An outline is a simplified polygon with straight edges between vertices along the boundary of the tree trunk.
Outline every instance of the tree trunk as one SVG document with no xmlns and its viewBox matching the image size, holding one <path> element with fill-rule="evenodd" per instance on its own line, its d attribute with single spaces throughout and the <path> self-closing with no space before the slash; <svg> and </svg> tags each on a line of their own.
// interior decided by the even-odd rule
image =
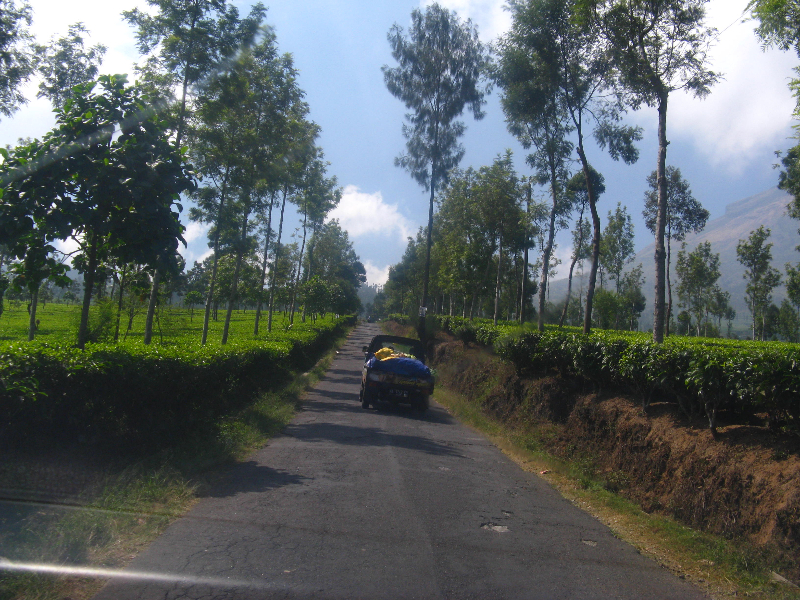
<svg viewBox="0 0 800 600">
<path fill-rule="evenodd" d="M 307 223 L 307 211 L 304 212 L 303 229 L 303 236 L 300 254 L 298 260 L 297 269 L 292 293 L 291 302 L 289 322 L 293 324 L 297 291 L 299 285 L 302 266 L 302 260 L 305 249 L 307 230 L 306 231 Z"/>
<path fill-rule="evenodd" d="M 665 323 L 665 337 L 670 336 L 670 323 L 672 315 L 673 305 L 673 301 L 670 272 L 671 268 L 671 225 L 668 218 L 666 237 L 666 273 L 667 295 L 667 307 Z"/>
<path fill-rule="evenodd" d="M 121 320 L 121 314 L 123 309 L 124 295 L 124 285 L 127 272 L 127 266 L 122 268 L 123 270 L 119 282 L 119 297 L 117 314 L 115 330 L 114 341 L 117 342 L 119 337 L 120 324 Z"/>
<path fill-rule="evenodd" d="M 262 296 L 266 281 L 266 273 L 268 262 L 268 257 L 269 245 L 271 234 L 271 218 L 275 195 L 273 191 L 270 196 L 270 201 L 268 210 L 267 225 L 265 236 L 264 256 L 262 263 L 262 270 L 256 309 L 254 329 L 254 336 L 258 335 L 259 326 L 262 306 Z"/>
<path fill-rule="evenodd" d="M 83 350 L 85 347 L 88 327 L 88 323 L 92 292 L 97 264 L 97 236 L 92 231 L 89 235 L 89 259 L 86 270 L 84 274 L 84 295 L 78 337 L 78 348 Z"/>
<path fill-rule="evenodd" d="M 282 229 L 288 188 L 284 188 L 283 192 L 279 223 L 278 235 L 276 240 L 273 264 L 270 280 L 270 289 L 268 313 L 268 331 L 271 332 L 273 319 L 274 296 L 277 273 L 277 269 L 280 251 L 282 234 Z"/>
<path fill-rule="evenodd" d="M 238 280 L 240 272 L 243 255 L 243 250 L 247 234 L 247 226 L 249 215 L 249 211 L 244 213 L 240 242 L 240 247 L 237 251 L 235 268 L 223 331 L 221 343 L 224 346 L 227 342 L 229 329 L 233 308 L 237 301 L 238 284 Z"/>
<path fill-rule="evenodd" d="M 655 264 L 655 292 L 654 305 L 653 340 L 657 343 L 662 343 L 664 339 L 665 301 L 665 231 L 667 216 L 667 182 L 665 174 L 667 149 L 666 126 L 668 93 L 664 91 L 660 93 L 658 109 L 658 141 L 659 145 L 657 170 L 658 190 L 658 207 L 656 224 L 654 260 Z"/>
<path fill-rule="evenodd" d="M 423 345 L 427 343 L 425 325 L 425 314 L 427 305 L 428 295 L 432 238 L 432 229 L 437 165 L 435 159 L 432 163 L 431 182 L 431 190 L 429 202 L 429 210 L 427 232 L 426 256 L 424 272 L 423 289 L 419 313 L 418 328 L 419 339 L 422 341 Z"/>
<path fill-rule="evenodd" d="M 571 262 L 568 277 L 568 286 L 564 308 L 558 324 L 560 329 L 563 325 L 564 321 L 568 312 L 569 305 L 571 298 L 571 291 L 574 268 L 578 261 L 583 242 L 583 229 L 582 225 L 584 209 L 585 204 L 581 209 L 578 223 L 579 235 L 577 249 L 575 249 L 575 253 Z"/>
<path fill-rule="evenodd" d="M 37 285 L 35 290 L 31 294 L 31 306 L 30 311 L 29 322 L 28 341 L 33 341 L 37 330 L 36 319 L 36 313 L 38 302 L 39 290 L 39 286 Z"/>
<path fill-rule="evenodd" d="M 161 274 L 161 269 L 158 266 L 154 271 L 153 280 L 147 313 L 144 337 L 144 342 L 146 345 L 151 344 L 153 320 Z"/>
<path fill-rule="evenodd" d="M 493 323 L 495 327 L 498 321 L 498 317 L 500 297 L 500 288 L 502 268 L 503 246 L 503 236 L 501 231 L 499 238 L 499 244 L 498 263 L 496 281 Z"/>
<path fill-rule="evenodd" d="M 220 231 L 222 224 L 222 216 L 225 206 L 227 187 L 227 172 L 223 180 L 220 199 L 220 203 L 218 209 L 216 227 L 213 242 L 213 254 L 212 271 L 205 305 L 201 344 L 205 345 L 207 341 L 209 326 L 210 315 L 214 301 L 214 293 L 217 273 L 218 269 L 219 251 L 219 243 Z M 216 322 L 216 312 L 214 319 Z"/>
<path fill-rule="evenodd" d="M 586 295 L 586 307 L 584 317 L 583 333 L 587 334 L 591 332 L 591 321 L 592 315 L 593 299 L 596 283 L 599 260 L 601 232 L 599 216 L 597 212 L 596 201 L 593 188 L 591 184 L 591 176 L 589 166 L 582 144 L 582 138 L 579 138 L 579 142 L 577 151 L 580 159 L 587 187 L 587 195 L 589 203 L 593 227 L 592 260 L 588 285 Z"/>
<path fill-rule="evenodd" d="M 548 231 L 548 239 L 542 255 L 542 270 L 540 287 L 539 292 L 539 313 L 537 316 L 538 331 L 544 331 L 544 316 L 550 261 L 554 240 L 555 221 L 558 207 L 558 194 L 555 169 L 551 163 L 551 190 L 553 202 Z"/>
<path fill-rule="evenodd" d="M 526 292 L 528 280 L 528 267 L 529 257 L 530 235 L 530 231 L 528 227 L 526 227 L 525 236 L 525 242 L 523 262 L 523 271 L 521 289 L 520 316 L 520 323 L 524 325 L 526 318 Z M 527 189 L 527 215 L 530 216 L 530 207 L 532 196 L 532 184 L 529 182 Z"/>
</svg>

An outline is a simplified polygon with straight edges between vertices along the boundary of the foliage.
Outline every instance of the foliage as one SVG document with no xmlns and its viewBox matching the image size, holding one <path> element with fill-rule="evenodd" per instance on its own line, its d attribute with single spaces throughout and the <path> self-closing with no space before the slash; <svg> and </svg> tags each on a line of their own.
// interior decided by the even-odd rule
<svg viewBox="0 0 800 600">
<path fill-rule="evenodd" d="M 747 281 L 746 290 L 747 304 L 752 316 L 752 329 L 753 339 L 765 339 L 766 312 L 771 302 L 773 289 L 780 283 L 780 272 L 771 266 L 772 255 L 771 251 L 772 243 L 765 243 L 771 233 L 770 229 L 765 229 L 762 224 L 757 230 L 752 231 L 747 240 L 740 240 L 737 246 L 737 260 L 746 268 L 743 277 Z M 760 332 L 758 329 L 760 320 Z"/>
<path fill-rule="evenodd" d="M 33 428 L 46 435 L 76 439 L 79 435 L 118 449 L 146 443 L 157 447 L 213 422 L 216 418 L 237 408 L 241 399 L 249 397 L 245 392 L 285 378 L 290 371 L 307 369 L 322 348 L 326 347 L 346 326 L 348 319 L 330 319 L 271 334 L 267 340 L 238 340 L 225 346 L 208 346 L 183 338 L 179 344 L 161 345 L 90 343 L 81 351 L 68 342 L 0 342 L 0 431 L 5 441 L 18 440 Z"/>
<path fill-rule="evenodd" d="M 83 34 L 89 33 L 81 23 L 76 23 L 69 26 L 67 36 L 57 40 L 53 37 L 41 60 L 38 70 L 42 78 L 37 96 L 50 99 L 54 107 L 61 108 L 68 98 L 72 97 L 74 87 L 94 80 L 98 76 L 99 65 L 106 50 L 105 46 L 98 44 L 85 51 Z"/>
<path fill-rule="evenodd" d="M 666 171 L 667 141 L 667 107 L 670 93 L 682 89 L 702 99 L 721 76 L 708 68 L 708 50 L 716 32 L 704 26 L 706 0 L 579 0 L 583 19 L 597 23 L 607 43 L 609 58 L 616 69 L 618 79 L 625 92 L 625 103 L 636 110 L 644 104 L 658 110 L 658 156 L 657 161 L 658 205 L 655 229 L 655 290 L 653 340 L 663 342 L 667 316 L 665 308 L 665 238 L 668 207 L 668 192 Z"/>
<path fill-rule="evenodd" d="M 716 431 L 718 412 L 724 408 L 730 418 L 753 419 L 757 414 L 764 413 L 771 428 L 800 429 L 800 346 L 777 342 L 761 343 L 672 336 L 662 344 L 654 343 L 646 333 L 595 331 L 587 336 L 572 328 L 550 328 L 543 332 L 524 330 L 516 326 L 504 325 L 494 328 L 486 319 L 481 323 L 450 317 L 439 317 L 442 330 L 464 337 L 464 327 L 469 327 L 478 343 L 494 346 L 500 357 L 513 363 L 518 370 L 528 373 L 559 372 L 562 376 L 577 377 L 601 388 L 626 390 L 637 394 L 646 406 L 655 398 L 676 402 L 681 410 L 690 417 L 705 414 L 712 432 Z"/>
<path fill-rule="evenodd" d="M 513 0 L 509 5 L 512 15 L 512 29 L 499 43 L 499 58 L 495 73 L 496 82 L 504 89 L 503 106 L 511 131 L 527 147 L 536 147 L 528 161 L 536 170 L 539 183 L 549 184 L 552 204 L 548 236 L 543 248 L 539 309 L 539 329 L 543 329 L 546 286 L 555 225 L 576 207 L 564 202 L 564 188 L 569 177 L 567 166 L 574 145 L 569 136 L 573 130 L 576 135 L 575 149 L 580 159 L 584 186 L 593 224 L 592 263 L 586 300 L 584 330 L 590 330 L 593 297 L 600 251 L 600 222 L 596 207 L 597 200 L 595 174 L 587 159 L 584 146 L 585 124 L 595 123 L 594 135 L 600 146 L 608 150 L 614 160 L 621 159 L 630 164 L 638 160 L 638 152 L 633 144 L 642 138 L 640 128 L 619 125 L 623 107 L 617 92 L 612 70 L 596 21 L 577 18 L 578 4 L 572 0 Z"/>
<path fill-rule="evenodd" d="M 616 293 L 619 294 L 622 283 L 622 273 L 626 265 L 632 260 L 634 253 L 634 230 L 631 218 L 626 209 L 618 202 L 614 212 L 609 211 L 607 223 L 601 239 L 600 264 L 608 275 L 616 284 Z"/>
<path fill-rule="evenodd" d="M 677 291 L 681 304 L 688 312 L 694 316 L 696 330 L 698 337 L 704 321 L 711 310 L 716 310 L 714 304 L 720 290 L 716 284 L 720 276 L 720 256 L 711 252 L 711 242 L 702 242 L 693 251 L 687 252 L 685 242 L 678 254 L 676 266 L 676 271 L 680 280 Z"/>
<path fill-rule="evenodd" d="M 26 101 L 19 89 L 35 71 L 36 65 L 36 56 L 34 49 L 33 38 L 29 31 L 32 21 L 32 11 L 28 2 L 23 0 L 19 6 L 14 0 L 4 0 L 0 6 L 0 114 L 9 117 Z"/>
</svg>

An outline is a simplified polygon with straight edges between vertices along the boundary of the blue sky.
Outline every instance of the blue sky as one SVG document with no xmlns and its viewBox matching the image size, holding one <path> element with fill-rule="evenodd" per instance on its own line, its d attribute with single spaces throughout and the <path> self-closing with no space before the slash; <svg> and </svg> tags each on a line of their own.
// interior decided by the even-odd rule
<svg viewBox="0 0 800 600">
<path fill-rule="evenodd" d="M 383 85 L 381 65 L 393 65 L 386 34 L 395 22 L 406 28 L 417 2 L 358 0 L 276 0 L 268 4 L 268 23 L 275 28 L 281 51 L 293 53 L 313 119 L 323 128 L 320 143 L 345 194 L 334 214 L 348 231 L 372 283 L 383 283 L 388 267 L 401 258 L 407 239 L 426 221 L 428 194 L 392 161 L 405 148 L 401 130 L 405 108 Z M 773 187 L 777 180 L 774 151 L 792 146 L 791 114 L 794 103 L 786 84 L 798 59 L 793 54 L 761 49 L 753 33 L 753 23 L 740 19 L 748 0 L 712 0 L 707 4 L 708 24 L 721 31 L 711 55 L 713 67 L 726 77 L 702 102 L 679 93 L 671 95 L 668 122 L 668 163 L 679 167 L 698 198 L 714 217 L 721 216 L 727 204 Z M 91 33 L 91 43 L 101 42 L 109 47 L 101 72 L 130 72 L 137 57 L 132 29 L 119 18 L 122 10 L 146 4 L 132 0 L 66 2 L 49 0 L 30 0 L 35 12 L 33 30 L 40 42 L 65 33 L 68 24 L 82 20 Z M 612 162 L 595 147 L 588 151 L 590 160 L 606 178 L 607 191 L 600 203 L 601 219 L 618 201 L 627 206 L 635 221 L 637 250 L 652 241 L 640 218 L 646 177 L 656 166 L 656 111 L 647 108 L 627 117 L 644 128 L 640 162 L 632 167 Z M 529 175 L 521 145 L 506 131 L 497 90 L 489 97 L 485 118 L 477 123 L 468 116 L 463 167 L 488 164 L 508 147 L 515 153 L 519 173 Z M 34 82 L 26 93 L 31 101 L 12 118 L 0 120 L 0 144 L 13 144 L 19 136 L 40 136 L 54 125 L 48 102 L 36 99 Z M 475 22 L 484 41 L 490 41 L 508 28 L 509 19 L 502 0 L 444 0 L 440 3 Z M 188 223 L 186 257 L 189 263 L 208 251 L 203 227 Z M 562 234 L 557 254 L 565 258 L 569 255 L 568 236 Z M 236 2 L 243 14 L 249 10 L 250 2 Z M 300 225 L 291 214 L 286 231 Z"/>
</svg>

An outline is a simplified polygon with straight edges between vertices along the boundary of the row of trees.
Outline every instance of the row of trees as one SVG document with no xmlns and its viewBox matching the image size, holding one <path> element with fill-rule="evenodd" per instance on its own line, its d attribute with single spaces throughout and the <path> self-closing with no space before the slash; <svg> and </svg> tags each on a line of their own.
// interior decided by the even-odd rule
<svg viewBox="0 0 800 600">
<path fill-rule="evenodd" d="M 87 53 L 73 28 L 63 42 L 61 64 L 69 76 L 49 90 L 59 126 L 42 139 L 3 152 L 0 216 L 0 238 L 11 260 L 12 286 L 27 288 L 32 298 L 30 338 L 34 336 L 37 293 L 45 279 L 65 285 L 67 268 L 53 243 L 72 238 L 79 248 L 71 255 L 73 267 L 84 275 L 84 303 L 78 344 L 84 346 L 92 294 L 102 292 L 109 277 L 118 298 L 118 323 L 126 293 L 141 296 L 142 276 L 150 281 L 144 343 L 151 340 L 153 318 L 162 282 L 175 282 L 184 265 L 177 251 L 184 229 L 179 219 L 181 194 L 195 200 L 189 218 L 209 225 L 210 260 L 194 267 L 195 292 L 204 294 L 205 308 L 202 342 L 206 343 L 211 311 L 223 298 L 227 305 L 221 343 L 227 342 L 232 310 L 247 293 L 256 304 L 254 334 L 258 335 L 262 309 L 266 307 L 268 330 L 277 301 L 289 307 L 292 320 L 299 305 L 312 312 L 357 310 L 356 288 L 364 281 L 364 269 L 338 223 L 325 223 L 327 215 L 342 195 L 316 142 L 320 128 L 310 120 L 290 54 L 280 54 L 273 31 L 263 25 L 266 9 L 259 3 L 242 19 L 233 5 L 217 0 L 199 0 L 189 3 L 149 0 L 152 11 L 129 10 L 122 15 L 135 29 L 143 60 L 137 69 L 141 83 L 130 86 L 124 76 L 104 76 L 92 83 L 103 49 L 95 47 Z M 6 43 L 18 64 L 34 64 L 30 54 L 34 47 L 19 25 L 30 24 L 30 9 L 24 5 L 12 20 L 5 3 L 2 24 L 16 27 L 17 39 Z M 284 242 L 286 202 L 294 203 L 302 219 L 300 249 Z M 218 278 L 221 265 L 231 268 L 225 289 L 220 289 Z M 241 283 L 252 270 L 256 272 L 254 290 Z M 15 96 L 5 114 L 11 113 L 22 97 Z M 15 84 L 4 82 L 8 91 L 25 79 L 22 73 Z M 281 298 L 281 290 L 289 290 L 287 299 Z"/>
<path fill-rule="evenodd" d="M 621 122 L 624 111 L 650 105 L 658 112 L 658 156 L 644 204 L 645 223 L 655 237 L 654 341 L 662 341 L 673 321 L 672 256 L 671 244 L 704 227 L 709 213 L 695 200 L 677 168 L 667 167 L 667 111 L 670 94 L 680 89 L 704 98 L 721 76 L 708 68 L 707 53 L 716 32 L 704 25 L 705 0 L 509 0 L 512 28 L 493 45 L 493 55 L 479 40 L 475 26 L 436 4 L 414 11 L 407 35 L 396 24 L 388 35 L 397 67 L 383 69 L 388 90 L 409 107 L 406 152 L 395 160 L 431 193 L 428 224 L 409 246 L 400 264 L 392 268 L 384 299 L 390 306 L 411 308 L 410 295 L 421 300 L 421 317 L 434 297 L 432 309 L 442 311 L 444 296 L 460 298 L 462 314 L 474 314 L 477 298 L 494 283 L 494 310 L 480 309 L 497 317 L 504 311 L 525 319 L 527 297 L 534 286 L 527 274 L 529 249 L 539 245 L 538 326 L 543 328 L 555 235 L 576 212 L 567 298 L 559 322 L 569 314 L 582 314 L 585 332 L 593 325 L 633 326 L 643 305 L 641 269 L 624 270 L 627 256 L 633 254 L 624 231 L 631 226 L 620 207 L 610 213 L 606 231 L 602 231 L 596 203 L 605 189 L 603 178 L 588 163 L 586 140 L 589 136 L 614 159 L 630 163 L 639 159 L 635 145 L 642 131 Z M 461 171 L 456 168 L 464 152 L 459 140 L 466 127 L 458 118 L 467 107 L 478 120 L 489 80 L 500 87 L 508 128 L 531 153 L 526 158 L 534 173 L 531 181 L 547 191 L 548 205 L 536 202 L 523 209 L 521 178 L 510 169 L 510 156 L 498 157 L 493 166 Z M 728 293 L 718 288 L 718 256 L 704 244 L 690 252 L 682 247 L 677 262 L 682 324 L 707 332 L 710 321 L 733 320 Z M 738 258 L 746 269 L 748 307 L 752 316 L 754 338 L 767 335 L 769 315 L 784 314 L 787 332 L 791 314 L 798 314 L 788 303 L 779 310 L 771 304 L 771 293 L 781 277 L 769 264 L 768 232 L 761 228 L 739 243 Z M 792 0 L 752 0 L 748 7 L 760 23 L 757 32 L 765 43 L 800 52 L 800 11 Z M 800 145 L 784 155 L 780 186 L 796 196 L 789 214 L 800 217 Z M 590 273 L 583 308 L 571 308 L 572 276 L 575 264 L 589 259 Z M 603 314 L 593 319 L 597 274 L 607 273 L 615 286 L 602 292 Z M 792 295 L 797 269 L 787 265 L 787 287 Z M 439 189 L 439 215 L 434 215 L 434 202 Z"/>
<path fill-rule="evenodd" d="M 631 163 L 639 158 L 634 144 L 641 138 L 641 131 L 620 121 L 625 110 L 647 105 L 656 108 L 659 116 L 654 231 L 656 244 L 655 273 L 654 339 L 662 342 L 666 319 L 666 249 L 668 182 L 666 168 L 668 98 L 672 92 L 683 89 L 703 97 L 720 77 L 708 68 L 706 54 L 714 32 L 703 25 L 705 0 L 511 0 L 508 5 L 512 15 L 512 29 L 497 41 L 495 61 L 479 41 L 474 26 L 435 4 L 412 14 L 412 25 L 406 38 L 396 25 L 388 35 L 398 67 L 383 67 L 387 87 L 409 107 L 410 126 L 404 126 L 408 151 L 396 161 L 431 193 L 422 304 L 427 305 L 434 195 L 464 153 L 458 141 L 465 125 L 456 119 L 467 105 L 478 119 L 485 90 L 480 82 L 490 78 L 502 88 L 502 103 L 510 131 L 531 151 L 526 160 L 534 170 L 536 182 L 546 188 L 550 197 L 549 223 L 544 232 L 539 290 L 539 328 L 543 327 L 544 310 L 556 225 L 563 208 L 576 154 L 592 225 L 591 268 L 585 302 L 584 331 L 590 331 L 593 298 L 600 257 L 601 228 L 597 207 L 597 177 L 588 161 L 586 139 L 592 133 L 598 145 L 615 159 Z"/>
</svg>

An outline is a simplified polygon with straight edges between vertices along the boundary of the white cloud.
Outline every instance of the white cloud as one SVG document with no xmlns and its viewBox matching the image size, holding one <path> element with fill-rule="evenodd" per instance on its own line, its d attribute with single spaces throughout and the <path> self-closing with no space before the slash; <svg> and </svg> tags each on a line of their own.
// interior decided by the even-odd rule
<svg viewBox="0 0 800 600">
<path fill-rule="evenodd" d="M 511 13 L 503 8 L 506 3 L 502 0 L 436 0 L 439 4 L 448 9 L 455 11 L 462 20 L 471 19 L 477 27 L 479 35 L 482 41 L 489 42 L 508 30 L 511 24 Z M 430 4 L 435 0 L 423 0 L 420 5 L 424 7 Z"/>
<path fill-rule="evenodd" d="M 209 224 L 194 222 L 190 222 L 187 226 L 183 236 L 187 243 L 190 244 L 198 239 L 205 238 L 210 228 Z"/>
<path fill-rule="evenodd" d="M 741 173 L 753 159 L 764 153 L 786 146 L 785 139 L 790 133 L 794 101 L 787 84 L 797 60 L 795 54 L 773 50 L 763 52 L 754 32 L 754 21 L 742 22 L 742 16 L 748 0 L 712 0 L 707 6 L 707 24 L 719 30 L 719 38 L 710 51 L 709 57 L 712 69 L 723 74 L 724 79 L 712 87 L 710 96 L 702 100 L 683 92 L 671 94 L 668 109 L 668 139 L 686 138 L 716 167 L 723 167 L 736 174 Z M 657 117 L 654 109 L 645 109 L 634 116 L 634 120 L 649 128 L 654 128 Z"/>
<path fill-rule="evenodd" d="M 349 185 L 344 188 L 342 198 L 339 204 L 328 216 L 328 220 L 338 219 L 340 226 L 344 229 L 354 238 L 365 236 L 382 236 L 399 238 L 403 243 L 412 233 L 411 223 L 399 212 L 396 204 L 388 204 L 384 202 L 381 192 L 376 192 L 372 194 L 361 192 L 359 188 L 353 185 Z"/>
<path fill-rule="evenodd" d="M 722 73 L 725 79 L 713 87 L 710 96 L 701 101 L 685 93 L 673 93 L 668 110 L 668 138 L 687 140 L 709 159 L 712 166 L 726 168 L 731 174 L 741 174 L 753 160 L 760 160 L 764 153 L 787 146 L 786 137 L 791 135 L 792 113 L 795 103 L 787 84 L 798 61 L 795 53 L 772 50 L 763 52 L 754 32 L 755 23 L 751 20 L 743 21 L 748 0 L 711 0 L 706 6 L 706 24 L 720 31 L 719 38 L 710 51 L 711 68 Z M 511 16 L 504 0 L 437 0 L 445 7 L 454 10 L 463 18 L 470 18 L 477 24 L 482 40 L 491 41 L 510 28 Z M 657 118 L 654 109 L 644 109 L 631 117 L 634 121 L 654 131 Z M 420 7 L 430 5 L 434 0 L 420 0 Z"/>
<path fill-rule="evenodd" d="M 388 281 L 389 269 L 389 265 L 383 267 L 379 267 L 367 260 L 364 265 L 366 271 L 367 283 L 370 285 L 384 285 Z"/>
</svg>

